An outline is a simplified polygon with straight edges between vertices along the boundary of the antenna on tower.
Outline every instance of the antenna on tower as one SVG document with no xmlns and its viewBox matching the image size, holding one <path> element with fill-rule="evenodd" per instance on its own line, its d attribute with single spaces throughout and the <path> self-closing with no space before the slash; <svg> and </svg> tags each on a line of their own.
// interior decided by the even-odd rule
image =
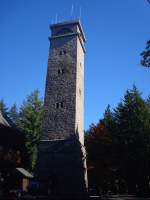
<svg viewBox="0 0 150 200">
<path fill-rule="evenodd" d="M 71 10 L 71 14 L 70 12 L 71 16 L 71 19 L 73 19 L 74 6 L 72 3 Z"/>
<path fill-rule="evenodd" d="M 55 23 L 57 23 L 58 17 L 57 13 L 56 12 Z"/>
<path fill-rule="evenodd" d="M 54 22 L 52 18 L 51 20 L 51 24 L 55 23 Z"/>
</svg>

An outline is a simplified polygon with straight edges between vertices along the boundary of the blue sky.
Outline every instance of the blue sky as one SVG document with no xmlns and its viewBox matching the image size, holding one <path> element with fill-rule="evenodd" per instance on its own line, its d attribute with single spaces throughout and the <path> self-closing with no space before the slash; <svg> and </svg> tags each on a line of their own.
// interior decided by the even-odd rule
<svg viewBox="0 0 150 200">
<path fill-rule="evenodd" d="M 43 98 L 44 92 L 47 64 L 49 44 L 48 37 L 50 34 L 49 25 L 55 20 L 57 12 L 58 17 L 58 21 L 71 20 L 71 8 L 73 3 L 74 7 L 73 18 L 75 19 L 79 17 L 79 11 L 81 6 L 81 21 L 87 40 L 86 44 L 85 69 L 85 129 L 87 129 L 92 122 L 97 123 L 102 116 L 108 103 L 112 108 L 116 106 L 123 96 L 127 88 L 131 88 L 134 83 L 143 94 L 143 97 L 147 97 L 150 93 L 150 70 L 140 66 L 140 53 L 144 48 L 147 39 L 150 39 L 150 6 L 146 0 L 69 0 L 0 0 L 0 98 L 3 98 L 8 106 L 11 106 L 15 101 L 19 107 L 25 97 L 38 87 Z"/>
</svg>

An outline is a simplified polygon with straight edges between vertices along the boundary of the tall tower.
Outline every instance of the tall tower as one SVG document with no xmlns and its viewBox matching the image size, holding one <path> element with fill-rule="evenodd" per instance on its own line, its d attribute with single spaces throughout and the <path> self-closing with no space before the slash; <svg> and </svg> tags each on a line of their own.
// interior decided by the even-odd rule
<svg viewBox="0 0 150 200">
<path fill-rule="evenodd" d="M 70 21 L 54 24 L 50 26 L 51 30 L 50 45 L 46 83 L 44 106 L 44 115 L 41 142 L 39 148 L 39 161 L 38 165 L 40 177 L 45 178 L 53 179 L 52 182 L 55 193 L 60 194 L 81 194 L 85 192 L 86 188 L 86 166 L 85 161 L 84 138 L 84 126 L 83 128 L 84 120 L 84 56 L 85 50 L 84 46 L 85 38 L 80 21 Z"/>
<path fill-rule="evenodd" d="M 48 62 L 48 68 L 46 84 L 45 99 L 45 111 L 43 127 L 43 131 L 42 135 L 43 139 L 51 139 L 49 140 L 58 139 L 65 139 L 69 138 L 72 134 L 78 134 L 81 142 L 83 145 L 83 114 L 84 110 L 83 106 L 84 98 L 84 54 L 85 50 L 84 47 L 85 37 L 81 25 L 79 21 L 73 21 L 69 22 L 61 23 L 51 25 L 52 34 L 50 38 L 51 43 Z"/>
</svg>

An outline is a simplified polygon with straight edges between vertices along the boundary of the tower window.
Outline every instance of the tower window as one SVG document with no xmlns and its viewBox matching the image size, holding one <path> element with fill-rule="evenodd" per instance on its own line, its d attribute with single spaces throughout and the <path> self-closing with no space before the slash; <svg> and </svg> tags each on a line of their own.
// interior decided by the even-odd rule
<svg viewBox="0 0 150 200">
<path fill-rule="evenodd" d="M 56 107 L 58 110 L 59 107 L 59 103 L 56 103 Z"/>
<path fill-rule="evenodd" d="M 66 53 L 66 50 L 63 50 L 62 52 L 62 49 L 59 53 L 59 55 L 66 55 L 67 51 Z"/>
<path fill-rule="evenodd" d="M 58 74 L 61 75 L 59 74 L 64 74 L 65 73 L 65 69 L 58 69 Z"/>
<path fill-rule="evenodd" d="M 56 109 L 63 108 L 64 106 L 63 102 L 59 102 L 58 104 L 58 101 L 55 105 Z"/>
<path fill-rule="evenodd" d="M 58 74 L 61 74 L 61 70 L 59 68 L 58 70 Z"/>
<path fill-rule="evenodd" d="M 61 108 L 63 108 L 63 102 L 61 102 L 60 105 Z"/>
</svg>

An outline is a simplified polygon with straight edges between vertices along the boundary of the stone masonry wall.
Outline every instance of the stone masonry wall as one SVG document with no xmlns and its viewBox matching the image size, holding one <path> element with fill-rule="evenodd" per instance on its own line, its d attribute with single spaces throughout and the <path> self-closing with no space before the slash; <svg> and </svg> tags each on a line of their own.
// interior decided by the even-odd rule
<svg viewBox="0 0 150 200">
<path fill-rule="evenodd" d="M 76 90 L 76 54 L 77 44 L 76 37 L 70 36 L 66 38 L 64 37 L 60 38 L 51 40 L 51 45 L 49 58 L 48 63 L 48 68 L 46 84 L 45 101 L 44 105 L 45 107 L 45 111 L 43 123 L 43 139 L 64 139 L 75 133 L 75 114 L 76 110 L 75 106 Z M 66 54 L 63 54 L 63 51 L 66 51 Z M 62 50 L 62 55 L 59 54 Z M 59 109 L 57 107 L 59 103 Z"/>
</svg>

